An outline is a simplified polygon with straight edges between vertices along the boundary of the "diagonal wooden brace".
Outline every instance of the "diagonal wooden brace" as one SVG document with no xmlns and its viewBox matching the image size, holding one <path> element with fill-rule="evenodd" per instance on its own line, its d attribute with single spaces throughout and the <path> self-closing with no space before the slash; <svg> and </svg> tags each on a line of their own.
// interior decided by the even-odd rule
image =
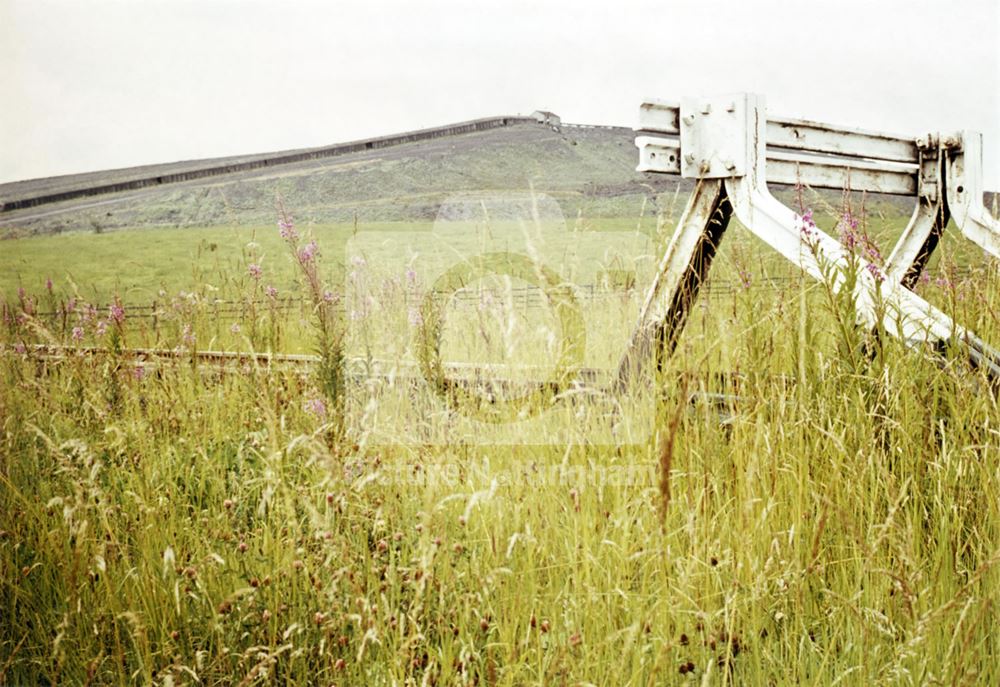
<svg viewBox="0 0 1000 687">
<path fill-rule="evenodd" d="M 915 287 L 949 220 L 950 214 L 945 195 L 944 152 L 938 135 L 932 134 L 917 140 L 920 162 L 918 185 L 918 201 L 910 220 L 896 244 L 886 263 L 887 278 L 911 289 Z"/>
<path fill-rule="evenodd" d="M 629 342 L 619 367 L 617 379 L 620 385 L 626 384 L 635 377 L 645 362 L 655 356 L 657 369 L 661 368 L 664 359 L 672 353 L 691 307 L 707 274 L 732 214 L 724 184 L 720 179 L 698 181 L 658 269 L 657 276 L 649 290 L 641 310 L 638 324 Z"/>
</svg>

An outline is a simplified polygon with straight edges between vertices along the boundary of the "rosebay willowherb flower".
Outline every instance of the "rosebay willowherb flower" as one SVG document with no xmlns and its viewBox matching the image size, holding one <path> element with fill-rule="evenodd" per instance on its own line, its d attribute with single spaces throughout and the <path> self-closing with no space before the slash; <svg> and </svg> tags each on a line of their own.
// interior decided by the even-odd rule
<svg viewBox="0 0 1000 687">
<path fill-rule="evenodd" d="M 299 237 L 290 218 L 279 220 L 278 225 L 281 238 L 292 241 L 297 241 Z"/>
<path fill-rule="evenodd" d="M 319 253 L 319 249 L 315 240 L 311 240 L 307 245 L 298 251 L 298 259 L 302 265 L 308 265 L 314 262 Z"/>
<path fill-rule="evenodd" d="M 109 317 L 111 321 L 118 325 L 124 324 L 125 316 L 125 312 L 124 307 L 117 301 L 110 306 L 109 307 Z"/>
<path fill-rule="evenodd" d="M 817 234 L 817 226 L 813 218 L 813 212 L 811 209 L 807 209 L 802 215 L 797 217 L 797 222 L 800 233 L 805 237 L 809 239 L 814 238 Z"/>
<path fill-rule="evenodd" d="M 873 262 L 868 262 L 865 266 L 867 270 L 876 281 L 879 282 L 884 281 L 885 275 L 879 267 L 878 265 Z"/>
<path fill-rule="evenodd" d="M 344 401 L 343 334 L 345 328 L 338 315 L 335 295 L 323 284 L 319 267 L 320 247 L 311 237 L 305 245 L 301 245 L 299 234 L 294 230 L 290 219 L 278 202 L 282 217 L 279 223 L 280 232 L 302 276 L 308 297 L 311 302 L 316 348 L 320 361 L 315 373 L 319 387 L 326 401 L 321 409 L 325 417 L 327 411 L 326 402 L 330 402 L 332 418 L 342 423 L 342 410 Z M 331 440 L 335 440 L 343 426 L 328 435 Z"/>
</svg>

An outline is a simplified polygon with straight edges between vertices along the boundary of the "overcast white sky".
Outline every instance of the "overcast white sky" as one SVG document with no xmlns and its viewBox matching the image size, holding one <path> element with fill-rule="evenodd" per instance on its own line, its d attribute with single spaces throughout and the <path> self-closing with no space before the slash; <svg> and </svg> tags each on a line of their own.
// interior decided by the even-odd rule
<svg viewBox="0 0 1000 687">
<path fill-rule="evenodd" d="M 642 98 L 754 91 L 766 94 L 771 112 L 903 133 L 970 128 L 986 133 L 987 187 L 1000 189 L 1000 0 L 774 0 L 542 1 L 368 0 L 267 2 L 247 0 L 0 0 L 0 182 L 121 166 L 319 145 L 483 116 L 548 109 L 573 122 L 634 125 Z"/>
</svg>

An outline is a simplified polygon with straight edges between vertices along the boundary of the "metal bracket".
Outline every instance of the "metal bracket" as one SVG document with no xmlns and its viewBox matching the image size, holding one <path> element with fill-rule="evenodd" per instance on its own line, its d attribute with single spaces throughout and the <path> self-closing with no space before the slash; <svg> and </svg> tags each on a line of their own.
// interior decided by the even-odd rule
<svg viewBox="0 0 1000 687">
<path fill-rule="evenodd" d="M 717 179 L 744 175 L 748 147 L 745 104 L 741 99 L 719 98 L 693 99 L 685 97 L 680 104 L 680 146 L 683 152 L 681 171 L 682 177 L 700 179 Z"/>
</svg>

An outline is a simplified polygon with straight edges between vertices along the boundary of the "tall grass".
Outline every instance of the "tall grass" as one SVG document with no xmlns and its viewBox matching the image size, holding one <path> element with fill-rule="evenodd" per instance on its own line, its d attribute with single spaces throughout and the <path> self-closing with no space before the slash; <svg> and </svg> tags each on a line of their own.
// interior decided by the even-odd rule
<svg viewBox="0 0 1000 687">
<path fill-rule="evenodd" d="M 286 345 L 293 330 L 309 346 L 311 312 L 249 307 L 259 288 L 239 264 L 231 275 L 248 307 L 222 323 L 212 316 L 211 298 L 185 296 L 166 309 L 157 334 L 147 320 L 125 319 L 117 330 L 110 311 L 89 312 L 79 300 L 65 319 L 32 316 L 48 297 L 55 313 L 71 294 L 29 295 L 8 304 L 0 366 L 0 684 L 631 684 L 997 684 L 1000 640 L 994 619 L 1000 594 L 1000 415 L 985 380 L 958 358 L 938 361 L 886 339 L 878 356 L 856 355 L 858 339 L 840 337 L 837 324 L 854 320 L 848 304 L 804 280 L 780 290 L 741 288 L 698 305 L 664 376 L 660 428 L 644 443 L 617 446 L 366 444 L 343 432 L 330 442 L 330 418 L 306 401 L 325 393 L 315 377 L 246 365 L 234 375 L 183 364 L 137 368 L 121 349 L 153 341 L 187 350 L 213 343 L 259 348 Z M 1000 341 L 1000 280 L 995 270 L 980 270 L 965 282 L 945 278 L 920 289 L 987 340 Z M 76 325 L 108 354 L 42 360 L 30 346 L 41 341 L 73 344 Z M 719 263 L 760 264 L 752 248 L 742 247 Z M 597 478 L 608 467 L 632 468 L 619 482 Z"/>
</svg>

